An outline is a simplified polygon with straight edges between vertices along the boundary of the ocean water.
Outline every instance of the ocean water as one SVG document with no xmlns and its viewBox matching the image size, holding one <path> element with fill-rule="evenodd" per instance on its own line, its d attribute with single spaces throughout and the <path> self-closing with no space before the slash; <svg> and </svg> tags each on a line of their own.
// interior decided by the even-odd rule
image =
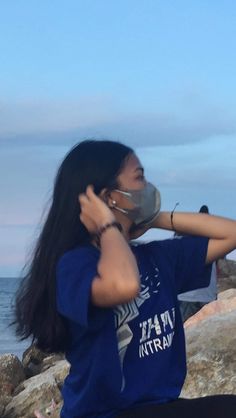
<svg viewBox="0 0 236 418">
<path fill-rule="evenodd" d="M 0 355 L 7 353 L 11 353 L 17 355 L 21 360 L 22 355 L 26 348 L 28 348 L 30 344 L 30 341 L 19 341 L 14 333 L 14 327 L 9 326 L 13 318 L 13 314 L 14 298 L 15 294 L 20 282 L 19 278 L 0 278 Z"/>
</svg>

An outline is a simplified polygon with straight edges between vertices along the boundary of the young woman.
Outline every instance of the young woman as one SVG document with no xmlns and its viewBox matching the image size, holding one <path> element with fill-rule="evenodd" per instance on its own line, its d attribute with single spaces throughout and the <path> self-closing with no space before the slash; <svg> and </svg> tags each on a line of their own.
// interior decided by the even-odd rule
<svg viewBox="0 0 236 418">
<path fill-rule="evenodd" d="M 49 351 L 63 351 L 72 367 L 62 390 L 64 403 L 61 413 L 62 418 L 88 418 L 139 417 L 172 418 L 177 417 L 236 418 L 236 396 L 231 395 L 202 398 L 193 400 L 178 399 L 185 378 L 186 368 L 184 333 L 177 298 L 178 293 L 208 285 L 210 278 L 210 263 L 236 247 L 236 221 L 203 214 L 160 212 L 160 195 L 157 189 L 145 179 L 143 167 L 133 151 L 125 145 L 109 141 L 84 141 L 73 148 L 62 163 L 56 178 L 52 203 L 32 260 L 17 297 L 16 309 L 17 333 L 24 338 L 32 336 L 39 348 Z M 174 229 L 187 237 L 133 245 L 130 240 L 143 234 L 149 228 Z"/>
</svg>

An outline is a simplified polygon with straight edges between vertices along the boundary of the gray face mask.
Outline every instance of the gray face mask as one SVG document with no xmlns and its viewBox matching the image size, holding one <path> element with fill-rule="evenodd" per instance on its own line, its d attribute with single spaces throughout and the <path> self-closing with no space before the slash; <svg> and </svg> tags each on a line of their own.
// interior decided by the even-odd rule
<svg viewBox="0 0 236 418">
<path fill-rule="evenodd" d="M 158 215 L 160 211 L 161 203 L 161 198 L 159 190 L 155 186 L 148 182 L 143 189 L 139 190 L 131 190 L 123 191 L 118 189 L 114 190 L 121 193 L 134 204 L 134 208 L 130 209 L 124 209 L 119 207 L 115 205 L 113 207 L 119 211 L 125 214 L 129 219 L 133 221 L 135 225 L 143 226 L 153 221 Z"/>
</svg>

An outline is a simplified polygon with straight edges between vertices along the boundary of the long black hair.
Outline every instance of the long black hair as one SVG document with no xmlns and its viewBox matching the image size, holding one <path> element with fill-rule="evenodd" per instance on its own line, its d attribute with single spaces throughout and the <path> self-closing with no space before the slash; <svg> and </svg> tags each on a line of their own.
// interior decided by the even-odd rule
<svg viewBox="0 0 236 418">
<path fill-rule="evenodd" d="M 77 246 L 87 244 L 90 240 L 90 234 L 80 220 L 80 209 L 78 201 L 78 195 L 84 192 L 89 184 L 94 185 L 94 190 L 97 194 L 104 188 L 113 189 L 118 187 L 117 178 L 123 167 L 128 156 L 134 151 L 130 148 L 117 142 L 107 141 L 86 140 L 76 145 L 66 156 L 58 170 L 55 181 L 51 205 L 45 222 L 35 247 L 30 263 L 26 266 L 26 270 L 16 296 L 15 315 L 16 334 L 21 340 L 32 337 L 32 342 L 44 351 L 53 352 L 62 352 L 66 350 L 67 332 L 66 320 L 56 310 L 56 266 L 59 259 L 65 252 Z"/>
</svg>

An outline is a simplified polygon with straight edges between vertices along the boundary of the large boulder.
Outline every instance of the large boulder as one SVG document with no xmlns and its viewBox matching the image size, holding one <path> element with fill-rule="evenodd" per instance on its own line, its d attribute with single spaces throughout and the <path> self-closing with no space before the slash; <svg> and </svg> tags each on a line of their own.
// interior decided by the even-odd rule
<svg viewBox="0 0 236 418">
<path fill-rule="evenodd" d="M 56 405 L 56 410 L 59 412 L 62 400 L 60 390 L 60 388 L 69 370 L 69 363 L 65 360 L 61 360 L 54 366 L 42 373 L 32 377 L 26 380 L 17 387 L 15 391 L 14 396 L 10 402 L 6 407 L 3 417 L 6 418 L 31 418 L 35 415 L 35 411 L 44 411 L 47 416 L 47 409 L 51 405 L 52 399 Z"/>
<path fill-rule="evenodd" d="M 236 297 L 236 288 L 231 288 L 229 289 L 228 289 L 218 294 L 218 300 L 229 299 Z"/>
<path fill-rule="evenodd" d="M 236 311 L 236 289 L 229 289 L 219 294 L 218 298 L 219 299 L 203 306 L 204 307 L 200 310 L 194 315 L 187 319 L 184 324 L 185 329 L 211 316 L 217 316 L 217 315 L 233 311 Z"/>
<path fill-rule="evenodd" d="M 186 328 L 186 339 L 188 366 L 188 372 L 184 387 L 181 393 L 182 397 L 192 398 L 202 396 L 217 394 L 236 394 L 236 310 L 224 314 L 220 313 L 200 321 L 193 325 Z"/>
<path fill-rule="evenodd" d="M 12 354 L 5 354 L 0 356 L 0 396 L 5 397 L 11 396 L 14 390 L 19 384 L 21 382 L 25 379 L 24 369 L 18 357 Z"/>
</svg>

